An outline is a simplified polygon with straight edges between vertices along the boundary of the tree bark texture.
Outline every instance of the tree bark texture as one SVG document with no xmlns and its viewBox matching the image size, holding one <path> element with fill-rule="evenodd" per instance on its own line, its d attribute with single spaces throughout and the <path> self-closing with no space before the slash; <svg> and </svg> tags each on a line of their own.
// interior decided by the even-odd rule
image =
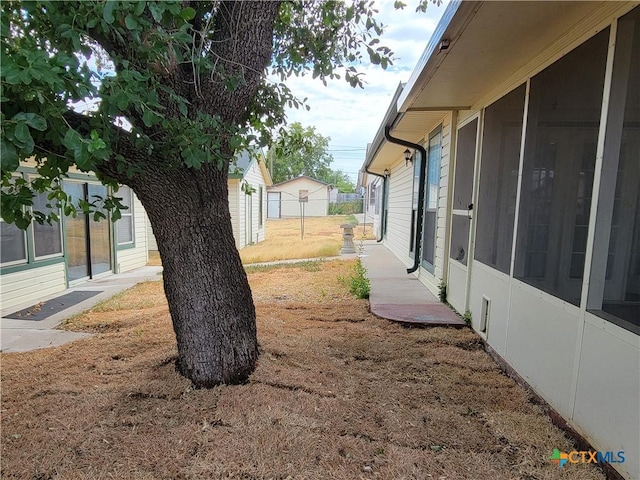
<svg viewBox="0 0 640 480">
<path fill-rule="evenodd" d="M 209 387 L 223 383 L 239 383 L 245 381 L 254 368 L 258 355 L 254 306 L 249 285 L 235 244 L 229 210 L 226 175 L 214 166 L 208 166 L 197 172 L 185 168 L 155 180 L 149 179 L 144 186 L 138 186 L 136 191 L 148 214 L 156 237 L 163 266 L 164 286 L 177 342 L 179 356 L 177 366 L 180 372 L 200 387 Z"/>
<path fill-rule="evenodd" d="M 164 286 L 178 346 L 178 370 L 198 387 L 209 387 L 223 383 L 239 383 L 246 380 L 255 367 L 258 354 L 254 306 L 248 281 L 235 244 L 230 216 L 227 181 L 228 163 L 219 168 L 214 164 L 206 164 L 199 169 L 176 165 L 175 159 L 163 157 L 163 152 L 156 150 L 151 154 L 138 149 L 124 131 L 119 131 L 116 151 L 139 169 L 131 179 L 121 172 L 113 158 L 97 167 L 100 172 L 131 187 L 145 207 L 156 237 L 164 269 Z M 217 5 L 215 25 L 209 56 L 216 62 L 217 68 L 214 73 L 195 80 L 192 65 L 186 63 L 163 80 L 190 101 L 189 115 L 195 120 L 198 111 L 219 117 L 225 125 L 243 125 L 247 117 L 247 109 L 254 97 L 271 57 L 273 42 L 273 25 L 280 6 L 280 1 L 237 2 L 224 0 Z M 230 76 L 241 78 L 238 88 L 231 90 L 224 89 L 224 80 Z M 219 151 L 228 158 L 234 155 L 233 149 L 223 142 Z M 154 126 L 147 133 L 151 136 L 165 134 Z M 165 111 L 165 115 L 179 115 L 172 106 Z M 205 3 L 193 2 L 194 9 L 204 8 Z M 161 102 L 167 99 L 160 93 Z"/>
</svg>

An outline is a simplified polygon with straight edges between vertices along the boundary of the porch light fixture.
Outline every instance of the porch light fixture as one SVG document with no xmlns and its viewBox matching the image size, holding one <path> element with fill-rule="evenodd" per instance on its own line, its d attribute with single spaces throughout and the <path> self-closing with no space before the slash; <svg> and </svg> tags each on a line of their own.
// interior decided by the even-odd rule
<svg viewBox="0 0 640 480">
<path fill-rule="evenodd" d="M 408 149 L 407 148 L 404 152 L 404 154 L 406 165 L 407 166 L 410 164 L 408 163 L 413 163 L 413 157 L 412 152 Z"/>
<path fill-rule="evenodd" d="M 386 177 L 389 177 L 390 175 L 390 170 L 387 168 L 386 168 L 383 173 L 384 173 L 385 178 Z"/>
</svg>

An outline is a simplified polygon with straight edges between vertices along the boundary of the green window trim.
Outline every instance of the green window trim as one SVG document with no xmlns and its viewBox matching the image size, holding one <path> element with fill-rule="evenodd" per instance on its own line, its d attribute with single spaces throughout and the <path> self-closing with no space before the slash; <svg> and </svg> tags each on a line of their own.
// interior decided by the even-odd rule
<svg viewBox="0 0 640 480">
<path fill-rule="evenodd" d="M 57 257 L 51 258 L 15 265 L 4 266 L 0 267 L 0 275 L 6 275 L 48 266 L 57 264 L 61 263 L 65 263 L 65 258 L 61 256 Z"/>
</svg>

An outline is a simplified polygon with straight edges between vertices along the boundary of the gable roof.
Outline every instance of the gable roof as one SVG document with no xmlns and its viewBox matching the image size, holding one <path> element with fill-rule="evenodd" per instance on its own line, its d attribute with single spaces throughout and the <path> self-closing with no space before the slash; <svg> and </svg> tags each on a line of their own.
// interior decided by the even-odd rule
<svg viewBox="0 0 640 480">
<path fill-rule="evenodd" d="M 251 155 L 245 150 L 240 153 L 236 160 L 236 164 L 230 164 L 229 166 L 228 179 L 243 179 L 248 171 L 250 170 L 254 163 L 257 163 L 264 179 L 266 186 L 270 186 L 273 184 L 270 173 L 267 168 L 264 161 L 261 156 L 257 156 L 257 154 Z"/>
<path fill-rule="evenodd" d="M 255 158 L 250 155 L 248 151 L 244 150 L 237 155 L 236 158 L 235 165 L 232 161 L 229 165 L 229 178 L 234 178 L 236 179 L 243 178 L 246 173 L 250 168 L 255 159 Z"/>
<path fill-rule="evenodd" d="M 312 177 L 305 175 L 299 175 L 298 177 L 294 177 L 294 178 L 277 183 L 272 185 L 274 187 L 280 186 L 285 184 L 290 183 L 303 178 L 317 183 L 322 185 L 329 186 L 330 186 L 330 184 L 326 182 L 312 178 Z"/>
</svg>

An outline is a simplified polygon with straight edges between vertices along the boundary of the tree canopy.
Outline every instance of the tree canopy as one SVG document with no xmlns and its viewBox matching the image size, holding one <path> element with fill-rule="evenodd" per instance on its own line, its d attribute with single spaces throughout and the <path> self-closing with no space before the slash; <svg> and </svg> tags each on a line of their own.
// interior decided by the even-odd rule
<svg viewBox="0 0 640 480">
<path fill-rule="evenodd" d="M 32 216 L 29 207 L 33 192 L 53 190 L 55 199 L 65 202 L 66 196 L 56 181 L 72 167 L 97 173 L 103 182 L 115 186 L 144 172 L 150 163 L 161 169 L 192 168 L 197 171 L 205 164 L 214 164 L 223 170 L 237 149 L 249 143 L 268 144 L 275 128 L 285 122 L 285 108 L 304 106 L 304 101 L 294 98 L 284 82 L 288 76 L 310 74 L 324 82 L 343 76 L 352 86 L 362 86 L 363 79 L 356 67 L 364 58 L 385 68 L 391 63 L 391 50 L 378 44 L 383 25 L 375 20 L 373 2 L 269 2 L 258 9 L 248 2 L 166 1 L 94 1 L 72 2 L 3 1 L 1 28 L 2 176 L 5 193 L 2 202 L 2 218 L 25 228 Z M 40 179 L 32 183 L 9 181 L 12 172 L 29 156 L 37 160 Z M 83 114 L 73 105 L 90 102 L 94 110 Z M 129 129 L 122 128 L 120 119 L 126 119 Z M 257 51 L 258 42 L 269 49 Z M 118 202 L 106 204 L 108 208 L 118 207 Z"/>
<path fill-rule="evenodd" d="M 358 66 L 365 59 L 386 69 L 393 53 L 379 42 L 384 27 L 376 20 L 373 1 L 306 1 L 23 1 L 3 0 L 0 24 L 0 64 L 2 219 L 26 229 L 31 222 L 34 192 L 47 192 L 53 207 L 63 207 L 63 214 L 74 213 L 61 181 L 71 169 L 93 173 L 115 193 L 119 183 L 130 186 L 144 207 L 152 225 L 163 264 L 163 280 L 178 347 L 177 368 L 200 387 L 245 381 L 254 368 L 258 355 L 255 316 L 251 293 L 234 241 L 227 192 L 227 171 L 236 151 L 251 145 L 269 145 L 273 131 L 285 122 L 285 108 L 306 105 L 292 94 L 284 82 L 292 75 L 310 75 L 324 82 L 342 77 L 354 87 L 363 85 Z M 86 211 L 110 210 L 113 219 L 118 218 L 118 198 L 98 198 L 77 205 Z M 36 180 L 12 174 L 27 160 L 35 162 Z M 92 108 L 77 108 L 84 103 Z"/>
<path fill-rule="evenodd" d="M 335 186 L 341 192 L 352 192 L 356 189 L 349 176 L 340 170 L 332 170 L 333 157 L 329 152 L 329 143 L 331 139 L 317 132 L 315 127 L 304 127 L 298 122 L 294 122 L 287 127 L 281 129 L 278 137 L 268 152 L 269 164 L 273 182 L 278 183 L 294 178 L 301 175 L 305 175 Z"/>
</svg>

